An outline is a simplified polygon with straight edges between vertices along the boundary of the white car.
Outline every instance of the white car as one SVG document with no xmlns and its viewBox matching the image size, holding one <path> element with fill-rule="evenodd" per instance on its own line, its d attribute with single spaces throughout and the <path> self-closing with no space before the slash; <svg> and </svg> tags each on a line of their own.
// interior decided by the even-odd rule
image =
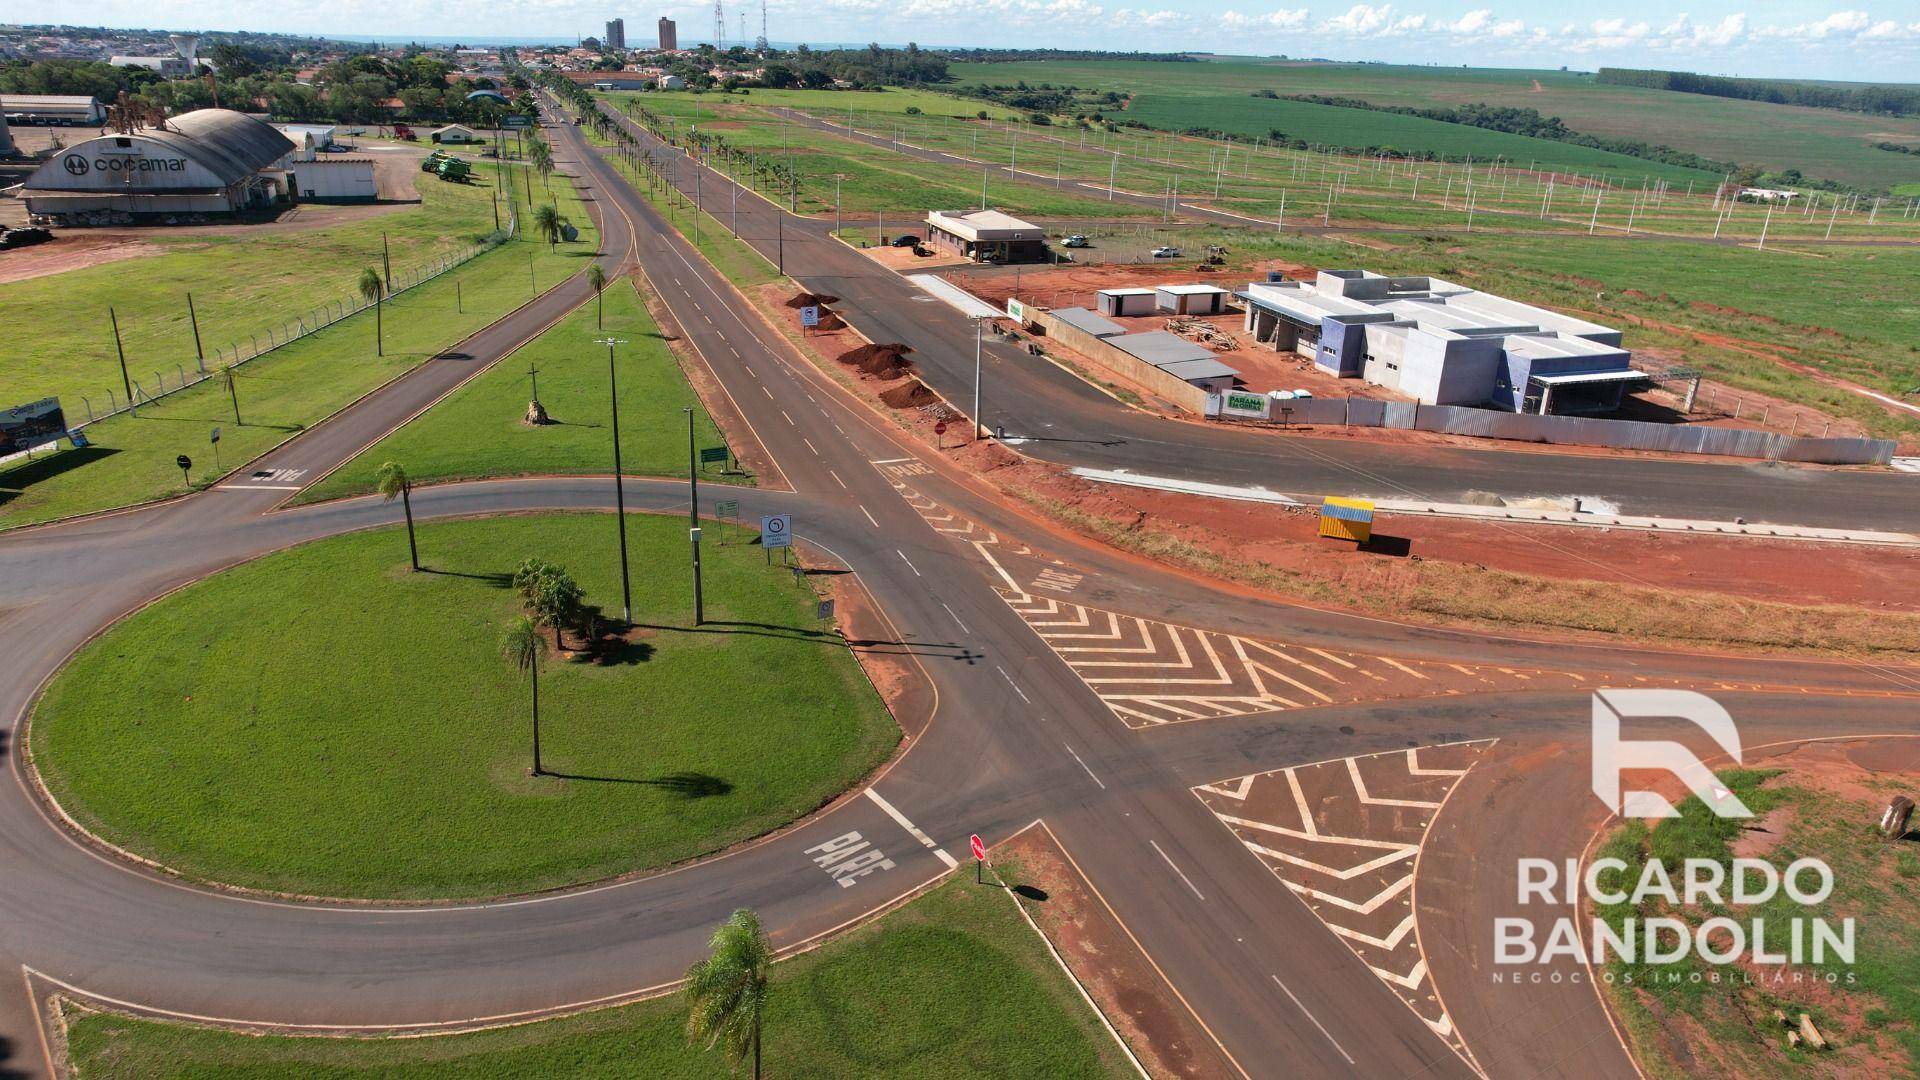
<svg viewBox="0 0 1920 1080">
<path fill-rule="evenodd" d="M 1152 258 L 1171 258 L 1180 257 L 1181 253 L 1178 248 L 1170 246 L 1155 247 L 1151 252 Z"/>
</svg>

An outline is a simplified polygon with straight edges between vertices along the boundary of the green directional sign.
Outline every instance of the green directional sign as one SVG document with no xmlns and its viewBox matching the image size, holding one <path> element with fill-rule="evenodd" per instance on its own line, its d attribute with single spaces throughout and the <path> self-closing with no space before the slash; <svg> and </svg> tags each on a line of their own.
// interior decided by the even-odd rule
<svg viewBox="0 0 1920 1080">
<path fill-rule="evenodd" d="M 728 459 L 728 449 L 723 446 L 719 447 L 703 448 L 699 452 L 699 460 L 702 465 L 717 463 L 724 464 Z"/>
<path fill-rule="evenodd" d="M 716 515 L 722 518 L 729 518 L 738 517 L 739 503 L 734 500 L 717 502 L 716 509 Z"/>
</svg>

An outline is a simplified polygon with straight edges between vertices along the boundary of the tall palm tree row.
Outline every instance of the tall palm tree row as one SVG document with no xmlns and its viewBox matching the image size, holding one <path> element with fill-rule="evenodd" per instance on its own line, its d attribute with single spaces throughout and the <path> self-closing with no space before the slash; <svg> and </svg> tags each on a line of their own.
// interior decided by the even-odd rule
<svg viewBox="0 0 1920 1080">
<path fill-rule="evenodd" d="M 364 269 L 358 280 L 358 290 L 364 301 L 375 306 L 376 316 L 376 356 L 383 356 L 382 299 L 385 293 L 385 282 L 378 271 L 369 267 Z"/>
<path fill-rule="evenodd" d="M 768 972 L 773 952 L 759 920 L 750 909 L 736 909 L 711 937 L 709 958 L 695 963 L 687 972 L 685 992 L 690 1009 L 687 1030 L 690 1041 L 704 1041 L 708 1048 L 721 1045 L 729 1061 L 736 1064 L 751 1054 L 754 1080 L 761 1076 L 761 1031 L 768 991 Z"/>
<path fill-rule="evenodd" d="M 538 623 L 531 616 L 521 615 L 509 625 L 501 641 L 502 655 L 519 670 L 529 674 L 531 689 L 532 745 L 533 757 L 532 776 L 544 775 L 541 759 L 539 713 L 538 674 L 540 663 L 546 652 L 546 642 Z"/>
<path fill-rule="evenodd" d="M 420 570 L 413 518 L 410 505 L 410 481 L 403 466 L 396 462 L 389 461 L 382 464 L 376 472 L 377 491 L 389 503 L 397 496 L 402 500 L 407 529 L 412 571 Z"/>
</svg>

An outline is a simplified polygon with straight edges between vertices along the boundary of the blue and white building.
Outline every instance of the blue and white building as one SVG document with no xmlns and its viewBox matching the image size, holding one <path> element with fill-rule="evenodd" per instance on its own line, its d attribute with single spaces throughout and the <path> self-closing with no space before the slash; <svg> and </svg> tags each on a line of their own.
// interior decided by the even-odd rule
<svg viewBox="0 0 1920 1080">
<path fill-rule="evenodd" d="M 1618 409 L 1624 390 L 1650 381 L 1648 374 L 1632 369 L 1621 331 L 1428 276 L 1389 277 L 1358 270 L 1321 270 L 1314 281 L 1250 283 L 1236 295 L 1246 304 L 1245 329 L 1260 342 L 1310 358 L 1328 374 L 1361 379 L 1399 392 L 1424 404 L 1482 406 L 1524 413 L 1603 413 Z"/>
</svg>

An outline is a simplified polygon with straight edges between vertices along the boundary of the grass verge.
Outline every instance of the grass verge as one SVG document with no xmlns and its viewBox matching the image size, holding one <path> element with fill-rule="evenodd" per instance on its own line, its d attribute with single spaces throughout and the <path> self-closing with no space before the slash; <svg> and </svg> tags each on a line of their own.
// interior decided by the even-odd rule
<svg viewBox="0 0 1920 1080">
<path fill-rule="evenodd" d="M 506 579 L 525 556 L 536 555 L 571 569 L 592 603 L 617 616 L 620 588 L 612 515 L 558 514 L 425 524 L 418 533 L 424 573 L 408 573 L 405 532 L 393 527 L 327 539 L 268 556 L 205 580 L 133 615 L 79 653 L 37 706 L 29 746 L 51 792 L 76 819 L 114 843 L 198 878 L 296 894 L 411 899 L 484 896 L 564 886 L 691 858 L 768 831 L 812 811 L 869 772 L 896 746 L 900 732 L 831 623 L 816 617 L 813 591 L 785 571 L 767 569 L 749 531 L 709 523 L 704 559 L 707 625 L 692 631 L 683 519 L 629 515 L 635 631 L 595 660 L 550 656 L 540 678 L 544 767 L 556 776 L 531 778 L 527 679 L 499 657 L 500 633 L 522 606 Z"/>
<path fill-rule="evenodd" d="M 189 490 L 189 481 L 174 461 L 182 453 L 193 459 L 192 486 L 205 486 L 227 469 L 255 457 L 520 306 L 575 273 L 597 249 L 596 231 L 571 186 L 562 181 L 551 189 L 563 215 L 581 229 L 580 240 L 551 248 L 533 239 L 513 239 L 457 269 L 400 294 L 383 306 L 384 356 L 375 352 L 375 312 L 360 312 L 236 368 L 237 410 L 221 379 L 215 378 L 141 407 L 137 416 L 122 414 L 86 428 L 92 446 L 10 463 L 0 473 L 0 528 L 43 522 L 175 495 Z M 222 430 L 217 459 L 209 438 L 214 426 Z M 532 216 L 523 203 L 522 223 Z"/>
<path fill-rule="evenodd" d="M 1910 975 L 1920 958 L 1920 898 L 1911 887 L 1920 870 L 1911 842 L 1882 840 L 1871 826 L 1889 797 L 1908 791 L 1912 774 L 1871 773 L 1843 760 L 1821 760 L 1810 774 L 1792 770 L 1729 770 L 1720 776 L 1760 820 L 1718 819 L 1697 797 L 1680 804 L 1680 816 L 1653 825 L 1635 821 L 1616 830 L 1598 852 L 1628 867 L 1600 884 L 1629 890 L 1654 861 L 1682 887 L 1684 859 L 1710 860 L 1726 868 L 1735 856 L 1761 859 L 1780 870 L 1799 857 L 1819 859 L 1831 867 L 1835 887 L 1824 901 L 1804 906 L 1781 892 L 1761 904 L 1671 903 L 1659 898 L 1597 906 L 1591 914 L 1620 930 L 1626 919 L 1677 918 L 1692 930 L 1711 917 L 1729 917 L 1751 934 L 1754 921 L 1764 921 L 1768 951 L 1788 952 L 1796 919 L 1811 942 L 1810 919 L 1856 919 L 1855 959 L 1773 963 L 1744 958 L 1728 965 L 1709 964 L 1693 953 L 1665 963 L 1611 959 L 1605 970 L 1607 994 L 1623 1021 L 1636 1058 L 1651 1077 L 1676 1079 L 1714 1068 L 1740 1076 L 1911 1075 L 1920 1064 L 1920 999 Z M 1806 1012 L 1831 1046 L 1826 1052 L 1789 1044 L 1775 1009 L 1793 1021 Z M 1801 748 L 1788 761 L 1807 761 L 1814 752 Z M 1769 850 L 1749 850 L 1759 836 Z"/>
<path fill-rule="evenodd" d="M 636 292 L 637 282 L 625 279 L 608 282 L 598 304 L 591 300 L 534 340 L 300 494 L 303 503 L 373 491 L 378 467 L 387 460 L 401 462 L 415 483 L 520 475 L 610 473 L 613 467 L 605 338 L 618 339 L 622 469 L 633 475 L 684 475 L 688 451 L 683 408 L 694 409 L 696 442 L 699 447 L 721 446 L 724 440 L 691 387 Z M 533 426 L 524 421 L 536 376 L 540 400 L 553 423 Z M 726 472 L 716 465 L 702 475 L 718 482 L 750 482 L 746 474 Z"/>
<path fill-rule="evenodd" d="M 762 1040 L 768 1076 L 926 1077 L 963 1075 L 1066 1078 L 1126 1075 L 1122 1054 L 998 886 L 977 886 L 963 873 L 907 905 L 813 952 L 775 965 Z M 676 997 L 489 1032 L 413 1039 L 267 1038 L 69 1008 L 69 1053 L 78 1074 L 96 1080 L 220 1077 L 246 1080 L 405 1077 L 439 1080 L 510 1076 L 705 1078 L 723 1074 L 721 1057 L 688 1045 L 684 1033 L 685 1009 Z"/>
</svg>

